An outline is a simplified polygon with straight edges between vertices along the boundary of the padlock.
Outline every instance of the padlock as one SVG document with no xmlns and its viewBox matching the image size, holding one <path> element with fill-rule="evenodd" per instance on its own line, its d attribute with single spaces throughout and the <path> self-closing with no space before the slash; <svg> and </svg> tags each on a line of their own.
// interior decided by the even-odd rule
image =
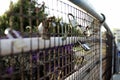
<svg viewBox="0 0 120 80">
<path fill-rule="evenodd" d="M 88 27 L 90 33 L 90 37 L 92 35 L 98 34 L 99 30 L 99 27 L 96 26 L 96 20 L 93 20 L 89 26 Z"/>
<path fill-rule="evenodd" d="M 79 25 L 77 21 L 73 15 L 74 14 L 68 13 L 68 17 L 69 21 L 72 26 L 73 27 L 77 27 Z M 70 19 L 70 15 L 72 18 L 73 19 Z"/>
<path fill-rule="evenodd" d="M 31 28 L 32 30 L 31 26 L 26 26 L 26 28 L 28 32 L 32 32 L 32 31 Z"/>
<path fill-rule="evenodd" d="M 85 51 L 89 51 L 90 49 L 90 48 L 85 42 L 81 41 L 77 41 Z"/>
<path fill-rule="evenodd" d="M 86 37 L 90 37 L 93 33 L 89 26 L 87 26 L 85 31 L 83 32 Z"/>
<path fill-rule="evenodd" d="M 18 33 L 18 32 L 10 28 L 6 28 L 8 29 L 5 29 L 5 33 L 7 37 L 11 39 L 18 38 L 22 38 Z"/>
<path fill-rule="evenodd" d="M 77 30 L 79 30 L 80 33 L 84 36 L 85 36 L 84 33 L 86 30 L 86 28 L 84 26 L 80 25 L 78 25 Z"/>
<path fill-rule="evenodd" d="M 39 34 L 40 34 L 42 38 L 46 40 L 50 39 L 50 30 L 51 26 L 50 23 L 51 23 L 53 28 L 54 27 L 57 25 L 53 22 L 55 18 L 54 16 L 52 17 L 47 18 L 40 23 L 38 27 Z"/>
<path fill-rule="evenodd" d="M 55 34 L 57 30 L 57 26 L 56 21 L 54 15 L 49 22 L 49 34 L 50 32 L 53 36 Z"/>
<path fill-rule="evenodd" d="M 78 57 L 77 55 L 75 61 L 74 69 L 77 70 L 82 66 L 85 59 L 84 56 Z"/>
<path fill-rule="evenodd" d="M 77 21 L 73 15 L 74 14 L 68 13 L 68 18 L 70 23 L 72 27 L 75 27 L 78 32 L 79 33 L 85 36 L 84 33 L 86 30 L 86 28 L 84 26 L 80 25 L 79 25 Z M 70 19 L 70 15 L 71 17 L 73 19 Z"/>
<path fill-rule="evenodd" d="M 62 38 L 63 41 L 67 39 L 68 33 L 64 33 L 63 37 Z"/>
<path fill-rule="evenodd" d="M 27 46 L 26 45 L 22 38 L 18 32 L 10 28 L 7 28 L 5 31 L 6 36 L 10 39 L 16 39 L 12 41 L 14 42 L 12 43 L 16 46 L 15 47 L 19 49 L 19 48 L 23 48 Z"/>
</svg>

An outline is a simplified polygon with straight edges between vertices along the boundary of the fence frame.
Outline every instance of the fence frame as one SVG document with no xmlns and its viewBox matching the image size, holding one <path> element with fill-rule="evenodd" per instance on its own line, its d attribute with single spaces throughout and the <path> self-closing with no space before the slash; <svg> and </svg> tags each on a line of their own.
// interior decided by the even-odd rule
<svg viewBox="0 0 120 80">
<path fill-rule="evenodd" d="M 82 0 L 68 0 L 71 2 L 76 6 L 83 9 L 84 12 L 81 13 L 86 15 L 84 16 L 91 16 L 91 17 L 96 19 L 97 20 L 99 25 L 96 26 L 99 28 L 97 36 L 93 34 L 92 38 L 89 39 L 91 40 L 87 42 L 93 41 L 91 46 L 93 46 L 90 52 L 88 53 L 92 53 L 91 55 L 87 55 L 89 61 L 91 58 L 91 61 L 87 63 L 87 67 L 86 69 L 86 65 L 82 67 L 77 70 L 72 71 L 72 68 L 74 67 L 70 67 L 67 65 L 73 65 L 71 64 L 75 62 L 72 62 L 73 58 L 67 53 L 72 53 L 73 49 L 72 51 L 71 48 L 73 48 L 73 44 L 77 43 L 77 40 L 82 40 L 82 39 L 87 41 L 86 38 L 87 37 L 75 37 L 78 35 L 74 36 L 70 35 L 70 37 L 68 37 L 67 36 L 66 41 L 62 41 L 62 37 L 60 35 L 57 37 L 51 37 L 49 41 L 47 40 L 45 40 L 45 41 L 40 38 L 38 34 L 36 38 L 32 37 L 32 31 L 30 31 L 31 36 L 30 34 L 29 38 L 21 38 L 29 47 L 27 48 L 20 47 L 20 49 L 16 49 L 15 43 L 18 42 L 19 44 L 22 43 L 19 39 L 20 38 L 15 39 L 1 39 L 0 42 L 0 50 L 1 54 L 0 56 L 5 56 L 9 54 L 12 54 L 11 57 L 15 54 L 20 53 L 22 54 L 22 58 L 24 59 L 23 54 L 25 52 L 29 52 L 30 54 L 28 59 L 29 63 L 27 63 L 33 65 L 32 58 L 35 55 L 32 55 L 32 52 L 37 51 L 35 52 L 40 51 L 43 53 L 44 63 L 43 67 L 45 67 L 43 71 L 47 71 L 46 67 L 47 63 L 48 63 L 50 71 L 51 72 L 49 75 L 47 72 L 43 72 L 46 74 L 40 79 L 44 80 L 43 79 L 45 80 L 45 77 L 50 77 L 52 76 L 50 74 L 54 73 L 56 71 L 62 75 L 52 75 L 53 76 L 57 77 L 61 77 L 62 76 L 62 79 L 69 80 L 75 79 L 76 80 L 80 78 L 81 79 L 86 80 L 86 77 L 91 80 L 92 79 L 97 79 L 102 80 L 103 78 L 108 79 L 116 72 L 116 69 L 115 69 L 117 65 L 115 60 L 117 60 L 116 57 L 117 56 L 116 53 L 117 52 L 116 45 L 114 38 L 114 36 L 111 31 L 109 27 L 105 21 L 105 17 L 104 14 L 98 14 L 89 2 L 90 1 Z M 50 56 L 50 53 L 56 54 L 54 53 L 62 53 L 62 57 L 65 57 L 61 59 L 60 54 L 58 54 L 57 60 L 56 58 L 51 59 L 55 56 L 52 56 L 53 57 L 46 55 L 52 60 L 53 60 L 53 63 L 45 58 L 46 57 L 45 52 L 47 52 L 47 51 L 43 50 L 48 48 L 50 48 L 53 50 L 48 49 L 49 52 L 48 53 Z M 71 7 L 71 5 L 66 4 L 61 0 L 59 1 L 61 5 L 67 5 L 68 9 L 71 8 L 71 10 L 72 12 L 72 9 L 78 11 L 77 8 L 75 8 Z M 58 67 L 58 70 L 54 69 L 53 68 L 54 72 L 52 72 L 51 65 L 54 68 L 58 66 L 61 66 L 65 72 L 61 73 L 62 69 L 60 71 Z M 20 24 L 21 32 L 23 32 L 23 16 L 20 16 Z M 102 34 L 102 28 L 105 28 L 106 30 L 106 39 L 103 39 Z M 30 12 L 29 15 L 29 25 L 32 26 L 32 20 Z M 109 49 L 105 51 L 105 56 L 103 53 L 103 47 L 105 43 L 105 49 Z M 21 1 L 20 15 L 22 15 L 22 0 Z M 36 69 L 39 70 L 39 68 L 38 63 L 36 63 L 35 66 Z M 30 68 L 30 75 L 32 75 L 32 73 L 33 69 L 31 68 Z M 96 73 L 98 73 L 96 78 L 95 73 L 92 77 L 92 73 L 96 72 Z M 39 79 L 39 75 L 40 72 L 38 70 L 38 74 L 36 74 L 38 77 L 37 79 Z M 58 47 L 61 48 L 62 52 L 58 52 L 61 50 L 54 47 Z M 40 54 L 35 53 L 37 57 L 37 60 L 40 61 L 38 58 L 38 55 Z M 22 72 L 24 70 L 22 65 L 20 67 Z M 26 72 L 23 72 L 21 73 L 22 77 L 20 78 L 24 78 L 23 74 Z M 65 15 L 68 13 L 63 13 L 61 9 L 61 11 L 60 13 Z M 82 50 L 81 51 L 83 54 L 79 56 L 83 56 L 82 55 L 86 56 Z M 65 45 L 71 45 L 66 49 L 65 46 Z M 69 74 L 71 75 L 68 75 L 69 71 L 71 71 L 73 72 Z M 9 50 L 4 48 L 8 46 Z M 70 52 L 67 52 L 67 49 L 70 49 L 70 50 Z M 94 44 L 94 43 L 98 42 L 98 45 Z M 66 64 L 63 62 L 70 63 L 66 65 Z M 15 80 L 13 79 L 12 78 L 14 77 L 13 75 L 11 79 L 11 80 Z M 32 76 L 30 76 L 30 79 L 32 80 Z M 65 54 L 63 51 L 65 48 Z M 13 67 L 13 65 L 10 65 L 10 67 Z M 38 19 L 37 21 L 36 20 L 38 26 Z M 109 45 L 110 45 L 108 48 L 106 47 Z M 87 26 L 84 23 L 85 27 Z M 111 61 L 112 62 L 107 62 L 107 61 Z M 108 64 L 108 67 L 105 66 Z M 81 15 L 78 15 L 75 17 L 79 16 Z M 25 62 L 23 60 L 23 62 L 22 64 Z M 54 9 L 51 10 L 54 11 Z M 58 8 L 56 11 L 58 10 L 59 12 Z M 12 25 L 9 26 L 12 27 Z M 78 52 L 76 51 L 75 51 L 76 53 Z M 98 52 L 98 54 L 95 53 Z M 61 60 L 61 64 L 60 64 L 60 62 Z M 101 72 L 98 72 L 99 70 Z M 109 76 L 108 77 L 108 78 L 105 77 Z M 108 45 L 107 43 L 108 40 Z M 93 49 L 98 49 L 96 50 Z M 62 7 L 60 8 L 62 9 Z M 110 42 L 109 40 L 110 38 Z M 23 44 L 22 46 L 24 46 Z M 62 49 L 61 47 L 62 45 Z M 36 66 L 37 64 L 37 68 Z M 97 71 L 96 69 L 97 67 Z M 67 71 L 68 69 L 68 73 Z M 110 71 L 110 75 L 109 73 Z M 53 3 L 53 0 L 52 1 Z M 87 22 L 87 19 L 86 20 Z M 59 34 L 59 31 L 58 32 Z M 98 41 L 95 41 L 96 40 Z M 43 44 L 40 44 L 41 43 Z M 96 47 L 98 48 L 95 48 Z M 56 49 L 53 49 L 54 48 Z M 79 51 L 80 53 L 80 50 Z M 95 51 L 97 52 L 94 52 Z M 104 70 L 106 71 L 103 71 Z M 81 75 L 82 74 L 84 75 Z"/>
</svg>

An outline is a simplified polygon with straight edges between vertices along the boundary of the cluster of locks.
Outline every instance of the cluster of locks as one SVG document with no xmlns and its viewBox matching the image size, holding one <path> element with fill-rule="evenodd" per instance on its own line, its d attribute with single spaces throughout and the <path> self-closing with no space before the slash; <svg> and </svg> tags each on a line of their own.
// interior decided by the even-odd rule
<svg viewBox="0 0 120 80">
<path fill-rule="evenodd" d="M 92 26 L 83 26 L 78 23 L 73 14 L 69 13 L 68 14 L 69 23 L 62 22 L 62 18 L 57 18 L 54 16 L 46 18 L 39 24 L 38 29 L 38 30 L 40 34 L 43 39 L 50 39 L 50 37 L 51 35 L 49 34 L 53 34 L 54 35 L 58 33 L 64 33 L 63 37 L 63 41 L 67 36 L 69 36 L 71 33 L 73 37 L 75 33 L 76 35 L 80 36 L 87 37 L 90 37 L 91 36 L 98 31 L 97 29 L 95 33 L 95 31 Z M 65 29 L 66 27 L 66 31 Z"/>
</svg>

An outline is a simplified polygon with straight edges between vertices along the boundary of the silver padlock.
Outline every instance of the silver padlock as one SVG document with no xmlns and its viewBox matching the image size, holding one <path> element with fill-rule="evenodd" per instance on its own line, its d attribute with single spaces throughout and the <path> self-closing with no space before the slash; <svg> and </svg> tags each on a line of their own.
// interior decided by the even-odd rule
<svg viewBox="0 0 120 80">
<path fill-rule="evenodd" d="M 6 28 L 8 29 L 5 29 L 5 33 L 8 38 L 11 39 L 18 38 L 22 38 L 18 33 L 18 32 L 10 28 Z"/>
<path fill-rule="evenodd" d="M 85 32 L 84 30 L 84 35 L 87 37 L 89 37 L 93 34 L 92 29 L 91 30 L 89 26 L 87 26 Z"/>
<path fill-rule="evenodd" d="M 82 41 L 78 41 L 78 42 L 85 51 L 89 51 L 90 49 L 90 48 L 86 43 Z"/>
<path fill-rule="evenodd" d="M 26 47 L 26 45 L 22 37 L 23 36 L 19 36 L 21 35 L 15 30 L 10 28 L 7 28 L 4 33 L 6 34 L 6 35 L 9 39 L 13 39 L 12 42 L 13 40 L 13 45 L 17 48 L 19 49 L 22 48 Z"/>
<path fill-rule="evenodd" d="M 97 34 L 99 31 L 99 27 L 96 27 L 95 20 L 93 20 L 86 28 L 86 33 L 84 34 L 87 34 L 87 37 Z"/>
<path fill-rule="evenodd" d="M 77 21 L 73 15 L 74 14 L 68 13 L 68 17 L 69 21 L 72 26 L 73 27 L 77 27 L 79 25 Z M 70 19 L 70 15 L 71 17 L 73 19 Z"/>
<path fill-rule="evenodd" d="M 87 30 L 86 29 L 84 26 L 80 25 L 79 25 L 77 21 L 73 15 L 74 14 L 68 13 L 68 18 L 70 23 L 72 27 L 75 27 L 78 32 L 83 35 L 85 34 L 83 33 Z M 70 15 L 71 17 L 73 19 L 70 19 Z"/>
<path fill-rule="evenodd" d="M 85 36 L 84 31 L 85 33 L 86 29 L 84 26 L 80 25 L 78 25 L 77 30 L 79 30 L 80 33 Z"/>
</svg>

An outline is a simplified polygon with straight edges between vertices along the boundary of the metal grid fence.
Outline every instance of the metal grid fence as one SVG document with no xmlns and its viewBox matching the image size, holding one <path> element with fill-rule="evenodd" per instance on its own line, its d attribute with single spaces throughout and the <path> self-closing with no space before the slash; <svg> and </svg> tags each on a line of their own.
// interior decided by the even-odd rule
<svg viewBox="0 0 120 80">
<path fill-rule="evenodd" d="M 9 19 L 9 27 L 5 31 L 6 36 L 8 36 L 3 39 L 0 39 L 0 80 L 65 80 L 99 80 L 100 72 L 100 39 L 102 38 L 103 39 L 102 46 L 102 74 L 103 80 L 107 80 L 111 77 L 112 63 L 112 39 L 107 31 L 102 32 L 102 36 L 101 38 L 100 35 L 100 27 L 101 23 L 96 18 L 77 6 L 72 3 L 68 1 L 58 0 L 30 0 L 32 1 L 26 0 L 19 0 L 19 4 L 20 6 L 18 10 L 18 13 L 11 13 Z M 25 3 L 29 5 L 28 7 L 25 7 Z M 13 9 L 12 7 L 11 10 Z"/>
</svg>

